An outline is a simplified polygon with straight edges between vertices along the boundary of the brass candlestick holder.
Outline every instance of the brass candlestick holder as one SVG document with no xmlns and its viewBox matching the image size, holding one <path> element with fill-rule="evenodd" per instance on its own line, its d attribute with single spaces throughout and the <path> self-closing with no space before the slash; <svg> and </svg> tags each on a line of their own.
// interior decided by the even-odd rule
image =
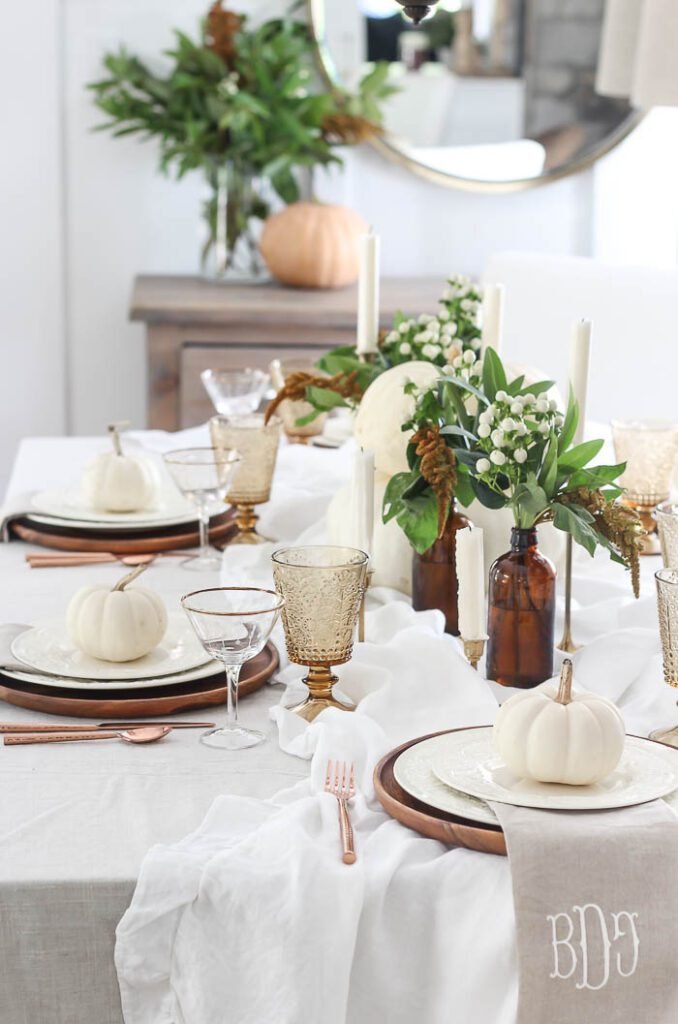
<svg viewBox="0 0 678 1024">
<path fill-rule="evenodd" d="M 363 594 L 360 605 L 358 621 L 358 642 L 365 642 L 366 635 L 365 632 L 365 617 L 367 593 L 370 587 L 374 573 L 373 570 L 368 570 L 366 574 L 366 580 Z"/>
<path fill-rule="evenodd" d="M 280 432 L 280 421 L 274 417 L 266 425 L 263 414 L 251 414 L 239 418 L 213 417 L 209 424 L 213 447 L 236 450 L 242 458 L 225 500 L 234 507 L 236 524 L 238 532 L 230 544 L 261 544 L 268 540 L 257 532 L 258 517 L 254 507 L 269 500 L 279 444 Z"/>
<path fill-rule="evenodd" d="M 477 670 L 479 662 L 484 653 L 486 642 L 486 638 L 469 640 L 462 638 L 464 654 L 473 669 Z"/>
<path fill-rule="evenodd" d="M 277 591 L 285 598 L 283 621 L 288 656 L 291 662 L 308 666 L 308 674 L 303 680 L 309 691 L 308 697 L 298 705 L 290 709 L 310 722 L 328 706 L 351 712 L 354 708 L 334 697 L 333 686 L 337 679 L 331 670 L 333 666 L 350 661 L 359 611 L 365 588 L 368 556 L 356 548 L 325 546 L 309 546 L 282 549 L 272 553 L 273 573 Z"/>
</svg>

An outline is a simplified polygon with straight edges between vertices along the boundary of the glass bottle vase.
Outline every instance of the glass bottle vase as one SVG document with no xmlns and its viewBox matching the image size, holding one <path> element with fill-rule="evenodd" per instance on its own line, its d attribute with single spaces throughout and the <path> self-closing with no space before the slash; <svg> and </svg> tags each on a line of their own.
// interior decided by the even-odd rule
<svg viewBox="0 0 678 1024">
<path fill-rule="evenodd" d="M 498 558 L 490 568 L 488 599 L 488 639 L 486 663 L 486 677 L 506 686 L 526 689 L 536 686 L 553 676 L 555 598 L 556 594 L 556 574 L 552 563 L 537 550 L 537 529 L 522 529 L 513 527 L 511 537 L 511 550 Z"/>
<path fill-rule="evenodd" d="M 231 281 L 235 283 L 261 283 L 271 279 L 260 253 L 258 241 L 260 222 L 268 215 L 268 207 L 261 195 L 260 183 L 247 171 L 233 163 L 226 163 L 220 167 L 210 166 L 204 171 L 210 191 L 203 207 L 205 227 L 205 240 L 202 248 L 201 267 L 203 276 L 213 281 Z"/>
<path fill-rule="evenodd" d="M 414 553 L 412 565 L 412 596 L 413 608 L 418 611 L 433 609 L 440 609 L 445 616 L 446 625 L 445 631 L 453 635 L 459 635 L 458 622 L 458 584 L 456 566 L 456 535 L 458 531 L 471 525 L 469 520 L 456 510 L 456 504 L 453 500 L 445 529 L 442 536 L 423 554 Z"/>
</svg>

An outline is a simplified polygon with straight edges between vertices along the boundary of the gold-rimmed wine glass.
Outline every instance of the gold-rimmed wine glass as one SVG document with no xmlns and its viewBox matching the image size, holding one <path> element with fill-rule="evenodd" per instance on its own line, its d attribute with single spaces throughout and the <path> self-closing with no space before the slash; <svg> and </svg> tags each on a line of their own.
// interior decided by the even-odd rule
<svg viewBox="0 0 678 1024">
<path fill-rule="evenodd" d="M 198 513 L 200 551 L 198 555 L 182 561 L 181 566 L 188 569 L 200 571 L 219 571 L 222 563 L 221 557 L 209 546 L 209 525 L 210 507 L 223 502 L 240 457 L 236 451 L 209 447 L 198 447 L 170 451 L 163 456 L 165 464 L 181 493 L 196 506 Z"/>
<path fill-rule="evenodd" d="M 338 700 L 333 694 L 333 686 L 337 679 L 330 668 L 350 660 L 359 610 L 366 583 L 368 554 L 356 548 L 333 546 L 300 546 L 280 549 L 272 554 L 273 572 L 276 588 L 285 600 L 282 616 L 288 656 L 293 663 L 308 666 L 308 674 L 303 681 L 309 689 L 309 695 L 303 702 L 291 709 L 309 722 L 326 708 L 333 707 L 351 711 L 354 707 Z"/>
<path fill-rule="evenodd" d="M 267 642 L 280 614 L 285 601 L 278 593 L 266 589 L 243 587 L 220 587 L 195 591 L 184 596 L 181 603 L 197 636 L 208 654 L 223 664 L 227 679 L 227 710 L 226 723 L 203 734 L 200 740 L 207 745 L 229 750 L 243 749 L 261 743 L 266 738 L 262 732 L 241 725 L 238 718 L 238 683 L 242 665 L 260 653 Z"/>
<path fill-rule="evenodd" d="M 257 517 L 255 506 L 269 501 L 280 436 L 280 421 L 274 417 L 266 425 L 263 414 L 252 414 L 247 416 L 232 418 L 217 416 L 212 418 L 209 423 L 212 443 L 216 449 L 237 450 L 241 458 L 225 499 L 234 507 L 238 532 L 230 544 L 261 544 L 267 540 L 256 531 Z"/>
</svg>

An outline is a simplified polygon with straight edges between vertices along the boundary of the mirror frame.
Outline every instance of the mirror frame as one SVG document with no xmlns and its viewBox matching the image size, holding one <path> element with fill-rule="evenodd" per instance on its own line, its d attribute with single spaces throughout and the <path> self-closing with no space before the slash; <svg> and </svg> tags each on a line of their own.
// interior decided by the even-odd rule
<svg viewBox="0 0 678 1024">
<path fill-rule="evenodd" d="M 433 183 L 465 191 L 488 193 L 507 193 L 525 190 L 550 183 L 591 168 L 597 160 L 606 155 L 631 134 L 645 116 L 644 111 L 631 111 L 627 118 L 603 140 L 585 155 L 535 178 L 509 179 L 501 181 L 486 181 L 458 176 L 435 169 L 403 153 L 396 144 L 389 142 L 387 136 L 374 136 L 367 141 L 377 152 L 404 168 Z M 316 63 L 324 81 L 331 89 L 344 88 L 334 69 L 334 63 L 326 42 L 322 26 L 325 0 L 306 0 L 307 19 L 314 44 Z"/>
</svg>

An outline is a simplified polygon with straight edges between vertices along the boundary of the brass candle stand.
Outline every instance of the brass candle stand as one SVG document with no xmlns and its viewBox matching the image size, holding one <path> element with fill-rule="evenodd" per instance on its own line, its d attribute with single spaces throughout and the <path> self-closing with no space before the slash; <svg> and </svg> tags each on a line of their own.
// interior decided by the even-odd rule
<svg viewBox="0 0 678 1024">
<path fill-rule="evenodd" d="M 364 589 L 360 605 L 358 621 L 358 642 L 365 642 L 365 618 L 367 593 L 371 584 L 374 571 L 372 570 L 368 570 L 366 576 L 365 588 Z"/>
<path fill-rule="evenodd" d="M 469 640 L 462 638 L 464 654 L 469 663 L 474 670 L 477 670 L 480 661 L 484 653 L 486 642 L 486 638 Z"/>
</svg>

